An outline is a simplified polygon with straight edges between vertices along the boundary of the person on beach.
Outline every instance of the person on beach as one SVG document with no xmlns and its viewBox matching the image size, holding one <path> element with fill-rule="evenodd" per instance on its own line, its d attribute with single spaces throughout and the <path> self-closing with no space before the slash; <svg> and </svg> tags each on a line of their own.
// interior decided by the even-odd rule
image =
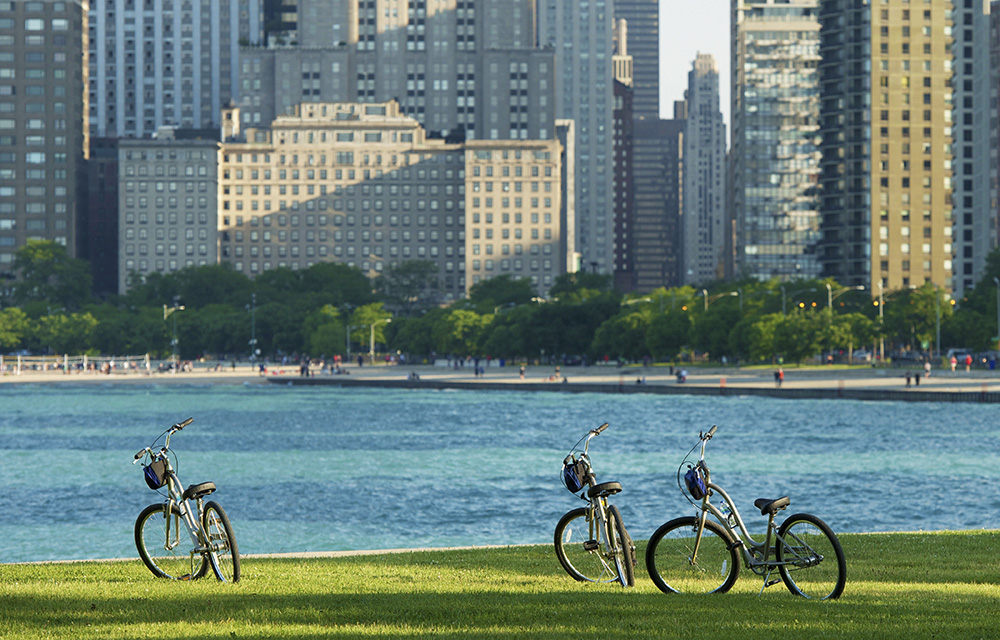
<svg viewBox="0 0 1000 640">
<path fill-rule="evenodd" d="M 966 354 L 965 358 L 965 362 L 966 372 L 969 373 L 971 368 L 972 360 L 973 360 L 971 354 Z"/>
<path fill-rule="evenodd" d="M 950 360 L 950 364 L 952 373 L 954 373 L 956 370 L 957 363 L 957 359 L 955 355 L 952 355 Z"/>
<path fill-rule="evenodd" d="M 925 378 L 929 378 L 931 374 L 931 369 L 932 365 L 929 359 L 925 361 L 924 366 Z"/>
</svg>

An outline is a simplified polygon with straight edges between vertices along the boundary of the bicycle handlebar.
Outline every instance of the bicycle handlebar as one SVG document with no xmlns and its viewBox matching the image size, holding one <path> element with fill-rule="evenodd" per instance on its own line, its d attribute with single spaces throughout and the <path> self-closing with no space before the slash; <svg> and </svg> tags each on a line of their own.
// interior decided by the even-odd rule
<svg viewBox="0 0 1000 640">
<path fill-rule="evenodd" d="M 177 431 L 181 430 L 193 422 L 193 417 L 190 417 L 182 422 L 181 422 L 174 425 L 171 429 Z"/>
<path fill-rule="evenodd" d="M 604 424 L 597 428 L 592 431 L 592 432 L 595 436 L 600 434 L 602 432 L 609 427 L 609 423 L 604 423 Z"/>
<path fill-rule="evenodd" d="M 703 435 L 702 438 L 704 440 L 708 440 L 712 439 L 717 430 L 717 425 L 713 425 L 708 432 Z"/>
</svg>

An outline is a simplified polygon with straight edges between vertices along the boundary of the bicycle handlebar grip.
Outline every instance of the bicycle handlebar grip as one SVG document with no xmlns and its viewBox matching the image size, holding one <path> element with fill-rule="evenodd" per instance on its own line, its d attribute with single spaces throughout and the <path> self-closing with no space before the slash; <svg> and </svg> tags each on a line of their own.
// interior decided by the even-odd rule
<svg viewBox="0 0 1000 640">
<path fill-rule="evenodd" d="M 604 423 L 604 424 L 594 430 L 595 435 L 599 435 L 602 432 L 609 427 L 609 423 Z"/>
<path fill-rule="evenodd" d="M 134 457 L 134 460 L 138 460 L 146 453 L 146 449 L 143 449 L 136 453 Z"/>
<path fill-rule="evenodd" d="M 180 430 L 187 426 L 193 422 L 193 417 L 189 417 L 189 418 L 182 422 L 175 425 L 174 429 Z"/>
<path fill-rule="evenodd" d="M 710 429 L 705 435 L 705 439 L 711 439 L 715 433 L 717 429 L 717 425 L 713 425 Z"/>
</svg>

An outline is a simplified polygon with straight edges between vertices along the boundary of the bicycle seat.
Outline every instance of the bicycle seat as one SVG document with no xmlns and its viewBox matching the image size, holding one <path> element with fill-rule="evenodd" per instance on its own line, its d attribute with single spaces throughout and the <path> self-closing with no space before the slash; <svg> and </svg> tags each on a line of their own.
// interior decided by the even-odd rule
<svg viewBox="0 0 1000 640">
<path fill-rule="evenodd" d="M 787 507 L 790 503 L 790 498 L 786 496 L 776 499 L 771 499 L 761 498 L 754 501 L 754 506 L 760 509 L 762 515 L 772 515 L 778 511 Z"/>
<path fill-rule="evenodd" d="M 187 487 L 182 496 L 184 500 L 197 498 L 208 495 L 216 491 L 216 485 L 212 482 L 202 482 L 204 483 L 194 484 Z"/>
<path fill-rule="evenodd" d="M 621 483 L 612 481 L 598 484 L 588 489 L 588 497 L 592 498 L 599 497 L 607 497 L 618 493 L 622 491 Z"/>
</svg>

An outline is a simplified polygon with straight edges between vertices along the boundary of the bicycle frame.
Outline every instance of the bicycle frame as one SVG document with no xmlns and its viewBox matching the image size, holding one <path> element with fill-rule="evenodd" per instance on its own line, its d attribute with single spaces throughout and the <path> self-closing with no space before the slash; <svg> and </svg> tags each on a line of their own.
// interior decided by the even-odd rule
<svg viewBox="0 0 1000 640">
<path fill-rule="evenodd" d="M 183 486 L 176 472 L 170 463 L 169 450 L 170 437 L 174 431 L 170 430 L 167 434 L 163 447 L 155 454 L 148 448 L 139 454 L 148 453 L 152 459 L 161 459 L 165 464 L 165 474 L 168 496 L 163 506 L 166 521 L 165 532 L 164 549 L 170 550 L 180 545 L 180 535 L 177 516 L 170 506 L 176 506 L 190 538 L 193 549 L 189 552 L 191 575 L 195 572 L 195 557 L 210 553 L 212 562 L 217 563 L 216 550 L 209 542 L 201 523 L 203 515 L 203 498 L 199 496 L 194 498 L 196 514 L 189 505 L 190 500 L 183 497 Z M 171 534 L 171 521 L 173 525 L 173 540 Z M 139 459 L 138 453 L 135 461 Z"/>
<path fill-rule="evenodd" d="M 706 517 L 710 515 L 725 529 L 741 549 L 745 565 L 755 573 L 765 577 L 765 588 L 767 578 L 778 566 L 796 564 L 790 561 L 781 561 L 776 558 L 775 545 L 784 542 L 778 534 L 774 521 L 776 511 L 769 514 L 764 540 L 759 542 L 751 535 L 734 501 L 721 486 L 711 481 L 711 474 L 704 458 L 705 447 L 715 430 L 714 426 L 707 437 L 702 438 L 700 456 L 696 467 L 703 475 L 707 491 L 699 504 L 698 525 L 693 554 L 697 556 Z M 730 515 L 711 503 L 711 499 L 716 493 L 721 497 Z"/>
</svg>

